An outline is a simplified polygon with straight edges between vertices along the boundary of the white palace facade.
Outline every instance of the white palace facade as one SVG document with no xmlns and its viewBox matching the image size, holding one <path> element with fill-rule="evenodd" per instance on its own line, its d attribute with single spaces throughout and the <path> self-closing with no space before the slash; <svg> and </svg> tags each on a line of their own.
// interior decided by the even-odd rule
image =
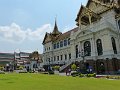
<svg viewBox="0 0 120 90">
<path fill-rule="evenodd" d="M 43 56 L 44 67 L 47 67 L 49 65 L 59 65 L 61 66 L 60 71 L 62 71 L 73 63 L 77 64 L 81 70 L 84 66 L 87 68 L 91 67 L 96 73 L 114 73 L 120 69 L 120 0 L 88 0 L 87 5 L 85 6 L 81 5 L 80 9 L 77 15 L 76 22 L 77 27 L 67 32 L 63 33 L 58 30 L 57 24 L 55 21 L 55 25 L 52 33 L 46 33 L 43 42 L 44 49 Z"/>
</svg>

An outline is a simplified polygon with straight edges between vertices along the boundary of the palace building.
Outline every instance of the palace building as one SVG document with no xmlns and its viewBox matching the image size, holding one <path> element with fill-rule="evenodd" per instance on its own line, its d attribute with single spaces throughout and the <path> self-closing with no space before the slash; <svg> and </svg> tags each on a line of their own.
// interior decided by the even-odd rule
<svg viewBox="0 0 120 90">
<path fill-rule="evenodd" d="M 75 19 L 77 27 L 67 32 L 63 33 L 59 31 L 56 20 L 55 25 L 52 33 L 46 33 L 46 34 L 43 41 L 44 50 L 43 55 L 44 68 L 50 65 L 59 65 L 61 66 L 60 71 L 62 71 L 73 63 L 77 64 L 81 70 L 85 67 L 86 70 L 90 68 L 95 72 L 99 74 L 106 73 L 112 74 L 117 72 L 120 68 L 120 0 L 88 0 L 87 5 L 85 6 L 81 5 L 80 9 L 77 15 L 77 18 Z"/>
</svg>

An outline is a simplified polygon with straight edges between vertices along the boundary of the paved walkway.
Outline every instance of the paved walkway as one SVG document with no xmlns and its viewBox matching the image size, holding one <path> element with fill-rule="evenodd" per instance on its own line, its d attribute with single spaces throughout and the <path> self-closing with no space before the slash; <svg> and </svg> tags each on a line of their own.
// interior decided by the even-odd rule
<svg viewBox="0 0 120 90">
<path fill-rule="evenodd" d="M 60 76 L 66 76 L 66 73 L 59 73 Z"/>
</svg>

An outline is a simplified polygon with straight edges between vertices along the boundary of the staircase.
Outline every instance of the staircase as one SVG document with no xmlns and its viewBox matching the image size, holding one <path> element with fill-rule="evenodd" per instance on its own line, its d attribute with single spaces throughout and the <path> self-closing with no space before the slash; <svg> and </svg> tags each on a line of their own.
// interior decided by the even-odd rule
<svg viewBox="0 0 120 90">
<path fill-rule="evenodd" d="M 59 70 L 60 72 L 67 68 L 70 64 L 72 64 L 73 61 L 68 61 L 65 65 L 61 66 Z"/>
</svg>

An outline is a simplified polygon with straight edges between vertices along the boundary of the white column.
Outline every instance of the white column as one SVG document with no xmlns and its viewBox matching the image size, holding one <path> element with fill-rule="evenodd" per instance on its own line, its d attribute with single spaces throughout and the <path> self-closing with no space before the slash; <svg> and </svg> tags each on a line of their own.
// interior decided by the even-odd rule
<svg viewBox="0 0 120 90">
<path fill-rule="evenodd" d="M 110 35 L 105 35 L 103 36 L 102 37 L 103 52 L 103 55 L 109 55 L 114 54 L 112 46 L 111 37 Z"/>
<path fill-rule="evenodd" d="M 74 62 L 76 58 L 75 59 L 76 55 L 76 50 L 74 41 L 72 41 L 71 44 L 71 58 Z"/>
<path fill-rule="evenodd" d="M 96 48 L 95 37 L 93 33 L 93 36 L 90 41 L 91 43 L 91 56 L 96 56 L 97 55 Z"/>
<path fill-rule="evenodd" d="M 91 41 L 90 40 L 91 44 L 91 56 L 95 56 L 96 54 L 95 55 L 95 50 L 96 46 L 95 48 L 93 37 Z"/>
</svg>

